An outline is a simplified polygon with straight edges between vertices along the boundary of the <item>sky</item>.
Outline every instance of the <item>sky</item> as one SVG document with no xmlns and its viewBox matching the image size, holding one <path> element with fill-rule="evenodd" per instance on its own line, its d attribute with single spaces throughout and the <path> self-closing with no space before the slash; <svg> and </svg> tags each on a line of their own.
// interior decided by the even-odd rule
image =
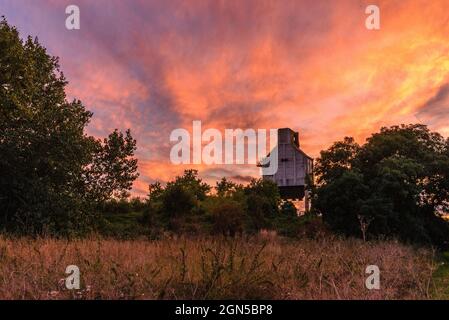
<svg viewBox="0 0 449 320">
<path fill-rule="evenodd" d="M 128 0 L 0 0 L 0 14 L 17 27 L 22 37 L 37 36 L 49 53 L 60 58 L 60 65 L 69 83 L 67 90 L 68 97 L 78 99 L 95 114 L 87 129 L 90 135 L 105 137 L 116 128 L 123 130 L 130 129 L 137 140 L 140 178 L 134 184 L 133 192 L 137 195 L 146 195 L 148 184 L 158 181 L 165 182 L 188 168 L 199 169 L 201 177 L 211 184 L 223 175 L 243 184 L 260 173 L 254 165 L 176 165 L 171 163 L 169 155 L 173 144 L 169 138 L 172 131 L 178 128 L 190 129 L 194 120 L 202 121 L 203 128 L 230 129 L 243 128 L 264 129 L 289 127 L 299 132 L 301 148 L 312 157 L 318 157 L 320 151 L 346 136 L 353 136 L 360 143 L 383 126 L 422 122 L 445 136 L 449 134 L 449 0 L 356 1 L 304 0 L 243 0 L 239 1 L 205 0 Z M 65 8 L 72 3 L 80 7 L 80 30 L 67 30 Z M 380 30 L 367 30 L 365 7 L 375 3 L 380 9 Z"/>
</svg>

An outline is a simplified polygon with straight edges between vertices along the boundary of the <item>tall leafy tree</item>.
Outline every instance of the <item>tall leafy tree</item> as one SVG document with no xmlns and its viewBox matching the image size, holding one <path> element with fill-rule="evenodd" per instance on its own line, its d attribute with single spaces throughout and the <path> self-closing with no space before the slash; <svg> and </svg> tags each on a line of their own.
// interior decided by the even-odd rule
<svg viewBox="0 0 449 320">
<path fill-rule="evenodd" d="M 116 130 L 103 142 L 85 134 L 85 129 L 91 119 L 92 115 L 79 100 L 68 102 L 65 92 L 67 82 L 59 66 L 57 58 L 50 56 L 37 40 L 29 37 L 24 41 L 20 39 L 18 31 L 3 19 L 0 23 L 0 206 L 0 228 L 13 231 L 36 234 L 48 233 L 53 234 L 69 234 L 85 230 L 93 224 L 93 209 L 99 202 L 130 189 L 131 183 L 137 176 L 137 162 L 133 157 L 136 145 L 129 131 L 124 136 Z"/>
<path fill-rule="evenodd" d="M 317 160 L 318 185 L 315 190 L 314 203 L 315 209 L 322 213 L 324 220 L 336 230 L 350 235 L 391 236 L 407 241 L 447 246 L 449 238 L 449 224 L 440 216 L 449 211 L 449 155 L 448 150 L 449 142 L 436 132 L 432 132 L 424 125 L 415 124 L 382 128 L 380 132 L 373 134 L 363 146 L 356 145 L 351 137 L 336 143 L 327 150 L 321 152 L 321 158 Z"/>
</svg>

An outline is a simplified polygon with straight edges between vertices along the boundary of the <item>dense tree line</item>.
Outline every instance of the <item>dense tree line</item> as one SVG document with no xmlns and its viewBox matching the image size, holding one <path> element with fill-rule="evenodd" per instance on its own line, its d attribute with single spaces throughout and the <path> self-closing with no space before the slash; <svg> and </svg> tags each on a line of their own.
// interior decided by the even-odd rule
<svg viewBox="0 0 449 320">
<path fill-rule="evenodd" d="M 257 233 L 262 230 L 275 231 L 281 235 L 291 237 L 309 236 L 314 237 L 324 230 L 316 216 L 308 215 L 300 217 L 293 203 L 281 199 L 277 185 L 270 180 L 254 179 L 247 185 L 238 184 L 224 178 L 217 182 L 214 187 L 207 184 L 200 178 L 197 170 L 190 169 L 163 185 L 158 182 L 150 185 L 148 197 L 144 199 L 138 198 L 105 201 L 101 209 L 103 223 L 99 230 L 103 235 L 122 238 L 127 238 L 141 236 L 156 238 L 169 234 L 197 235 L 211 235 L 232 236 Z"/>
<path fill-rule="evenodd" d="M 163 188 L 160 183 L 151 184 L 145 214 L 145 221 L 160 231 L 167 230 L 178 233 L 191 233 L 196 234 L 200 233 L 228 235 L 233 236 L 238 233 L 254 233 L 263 229 L 276 230 L 282 234 L 293 234 L 298 232 L 301 224 L 296 209 L 291 202 L 282 201 L 276 184 L 270 181 L 261 179 L 254 179 L 246 186 L 222 178 L 213 189 L 199 178 L 197 170 L 186 170 L 184 174 L 167 183 Z"/>
</svg>

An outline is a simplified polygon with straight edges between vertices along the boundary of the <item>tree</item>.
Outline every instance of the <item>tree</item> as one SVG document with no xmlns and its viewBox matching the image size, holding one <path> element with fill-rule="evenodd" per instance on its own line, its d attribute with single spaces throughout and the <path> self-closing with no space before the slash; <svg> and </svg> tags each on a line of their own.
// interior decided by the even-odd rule
<svg viewBox="0 0 449 320">
<path fill-rule="evenodd" d="M 249 218 L 249 229 L 256 231 L 266 228 L 269 228 L 273 226 L 273 222 L 279 212 L 279 207 L 281 199 L 277 185 L 272 181 L 264 179 L 252 179 L 249 185 L 245 187 L 244 191 L 246 196 L 247 210 L 247 214 Z"/>
<path fill-rule="evenodd" d="M 346 234 L 356 236 L 364 235 L 397 237 L 405 241 L 446 246 L 449 239 L 449 224 L 440 216 L 440 212 L 448 212 L 449 188 L 449 165 L 448 142 L 439 133 L 431 132 L 425 125 L 416 125 L 405 125 L 382 128 L 380 132 L 372 135 L 363 146 L 356 145 L 351 137 L 336 143 L 326 151 L 321 152 L 321 157 L 317 162 L 318 184 L 314 197 L 314 207 L 322 214 L 324 219 L 333 229 Z M 360 221 L 369 221 L 362 231 Z"/>
<path fill-rule="evenodd" d="M 297 210 L 293 202 L 289 201 L 282 201 L 280 208 L 280 211 L 275 220 L 275 225 L 277 233 L 283 236 L 293 237 L 297 237 L 300 235 L 301 221 L 298 215 Z"/>
<path fill-rule="evenodd" d="M 164 189 L 159 181 L 157 181 L 154 183 L 149 185 L 148 201 L 149 203 L 153 202 L 158 201 L 163 193 Z"/>
<path fill-rule="evenodd" d="M 215 189 L 217 193 L 218 196 L 223 197 L 229 197 L 233 195 L 237 190 L 242 188 L 242 186 L 230 181 L 224 177 L 218 182 L 216 182 L 216 186 Z"/>
<path fill-rule="evenodd" d="M 83 132 L 93 115 L 79 100 L 67 101 L 65 91 L 67 82 L 59 66 L 57 58 L 49 56 L 38 40 L 28 37 L 26 41 L 22 41 L 16 28 L 11 27 L 4 18 L 0 23 L 0 204 L 1 211 L 0 227 L 9 231 L 34 234 L 50 233 L 67 235 L 84 231 L 94 224 L 94 207 L 101 202 L 128 189 L 137 175 L 137 162 L 133 157 L 135 142 L 128 131 L 125 137 L 116 131 L 102 143 Z"/>
<path fill-rule="evenodd" d="M 165 227 L 173 231 L 183 232 L 184 231 L 193 231 L 200 223 L 202 211 L 200 203 L 206 200 L 211 188 L 208 184 L 203 182 L 198 176 L 198 170 L 189 169 L 184 171 L 183 176 L 178 176 L 173 180 L 168 182 L 164 188 L 159 182 L 154 183 L 149 186 L 148 205 L 147 211 L 148 216 L 154 216 L 153 223 L 156 219 Z"/>
<path fill-rule="evenodd" d="M 360 146 L 356 143 L 352 137 L 345 137 L 343 141 L 336 142 L 327 150 L 321 152 L 321 156 L 319 160 L 319 166 L 315 167 L 315 172 L 318 178 L 318 184 L 324 181 L 329 182 L 333 179 L 340 177 L 343 173 L 351 169 L 356 156 L 360 149 Z"/>
<path fill-rule="evenodd" d="M 138 177 L 137 168 L 137 159 L 133 158 L 136 147 L 136 140 L 132 137 L 129 128 L 126 132 L 126 137 L 117 129 L 101 142 L 100 140 L 96 141 L 95 147 L 91 164 L 85 169 L 85 176 L 86 186 L 88 190 L 87 194 L 91 197 L 93 201 L 105 201 L 111 197 L 120 198 L 125 198 L 129 197 L 129 190 L 131 190 L 133 181 Z"/>
<path fill-rule="evenodd" d="M 238 232 L 242 232 L 243 228 L 244 218 L 245 213 L 242 205 L 238 202 L 229 198 L 219 198 L 220 201 L 215 202 L 215 206 L 213 206 L 211 210 L 212 222 L 212 229 L 213 233 L 217 234 L 228 235 L 234 237 Z"/>
<path fill-rule="evenodd" d="M 196 204 L 196 200 L 194 194 L 189 190 L 178 184 L 168 184 L 161 198 L 162 202 L 162 212 L 170 218 L 178 218 L 184 216 L 189 215 Z"/>
<path fill-rule="evenodd" d="M 204 200 L 209 192 L 210 192 L 211 188 L 208 184 L 203 182 L 201 178 L 198 177 L 198 170 L 191 169 L 185 170 L 183 176 L 177 176 L 174 182 L 167 183 L 168 188 L 171 184 L 179 186 L 183 188 L 189 192 L 198 200 Z"/>
</svg>

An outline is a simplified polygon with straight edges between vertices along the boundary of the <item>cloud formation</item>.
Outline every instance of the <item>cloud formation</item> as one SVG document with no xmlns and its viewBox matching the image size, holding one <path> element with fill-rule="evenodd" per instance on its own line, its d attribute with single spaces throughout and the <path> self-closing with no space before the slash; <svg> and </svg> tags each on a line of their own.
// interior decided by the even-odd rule
<svg viewBox="0 0 449 320">
<path fill-rule="evenodd" d="M 52 54 L 60 57 L 61 65 L 69 81 L 69 96 L 79 98 L 95 115 L 88 132 L 101 137 L 116 128 L 122 129 L 131 128 L 138 141 L 141 178 L 135 185 L 135 193 L 146 194 L 147 184 L 157 180 L 165 181 L 182 172 L 185 167 L 172 165 L 169 160 L 170 145 L 169 134 L 175 128 L 190 128 L 193 120 L 201 120 L 206 128 L 267 128 L 289 127 L 299 131 L 302 148 L 312 156 L 344 136 L 353 136 L 361 142 L 381 126 L 421 121 L 445 134 L 449 133 L 447 125 L 449 64 L 449 4 L 444 0 L 377 1 L 381 11 L 381 31 L 370 31 L 365 28 L 365 9 L 369 1 L 264 0 L 234 1 L 179 0 L 169 1 L 76 0 L 81 12 L 81 31 L 65 30 L 65 7 L 73 2 L 64 0 L 0 0 L 0 10 L 23 35 L 36 35 Z M 257 168 L 248 166 L 216 167 L 197 166 L 207 181 L 212 181 L 222 174 L 247 180 L 258 173 Z"/>
<path fill-rule="evenodd" d="M 426 123 L 439 128 L 439 132 L 445 135 L 445 136 L 449 136 L 449 83 L 445 83 L 438 89 L 437 93 L 422 105 L 418 110 L 416 116 L 421 122 Z"/>
</svg>

